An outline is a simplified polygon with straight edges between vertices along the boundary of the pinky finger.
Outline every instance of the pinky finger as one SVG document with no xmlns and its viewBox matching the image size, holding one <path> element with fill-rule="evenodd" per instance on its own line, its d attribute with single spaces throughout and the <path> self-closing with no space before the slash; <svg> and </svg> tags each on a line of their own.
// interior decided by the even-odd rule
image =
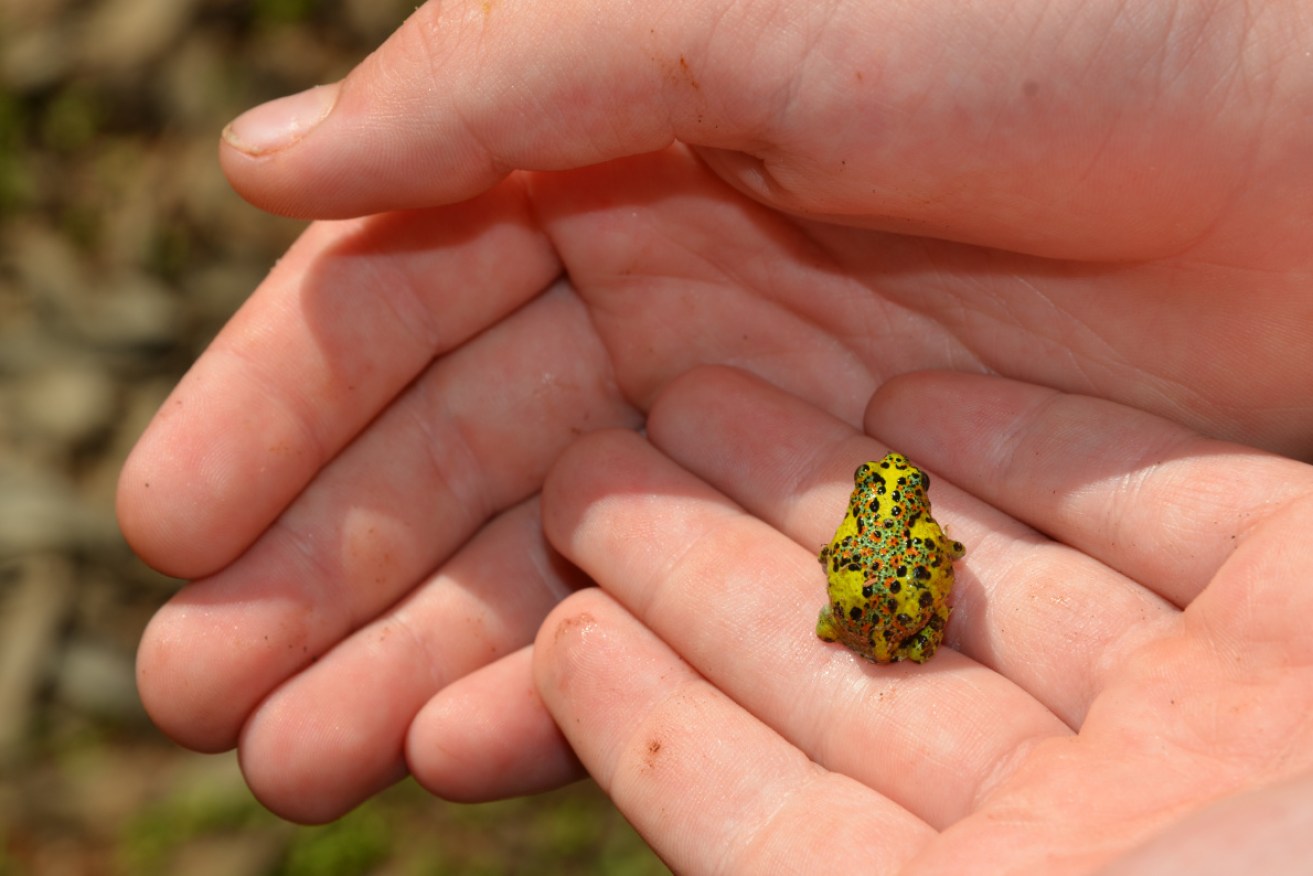
<svg viewBox="0 0 1313 876">
<path fill-rule="evenodd" d="M 614 600 L 596 588 L 569 596 L 544 622 L 534 648 L 534 674 L 542 699 L 589 772 L 654 849 L 677 872 L 895 872 L 937 834 L 925 822 L 853 779 L 825 770 L 710 684 Z"/>
</svg>

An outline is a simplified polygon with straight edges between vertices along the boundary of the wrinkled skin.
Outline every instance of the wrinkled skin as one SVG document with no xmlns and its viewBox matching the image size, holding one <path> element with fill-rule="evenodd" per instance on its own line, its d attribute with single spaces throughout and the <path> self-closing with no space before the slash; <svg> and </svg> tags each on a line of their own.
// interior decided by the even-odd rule
<svg viewBox="0 0 1313 876">
<path fill-rule="evenodd" d="M 1300 4 L 1058 4 L 735 4 L 689 0 L 597 10 L 589 4 L 429 3 L 343 82 L 313 95 L 311 109 L 282 103 L 231 127 L 220 156 L 237 190 L 265 209 L 321 219 L 408 210 L 312 226 L 171 395 L 124 469 L 118 502 L 123 531 L 148 563 L 191 580 L 146 629 L 138 659 L 141 696 L 158 725 L 184 745 L 211 752 L 237 746 L 252 790 L 275 811 L 299 820 L 331 819 L 409 770 L 437 794 L 476 800 L 553 786 L 587 768 L 676 870 L 847 868 L 959 872 L 984 859 L 1004 870 L 1177 872 L 1183 861 L 1271 871 L 1307 857 L 1310 786 L 1309 473 L 1304 460 L 1313 434 L 1311 80 L 1302 49 L 1313 36 Z M 930 665 L 875 667 L 812 636 L 815 546 L 829 537 L 817 494 L 841 505 L 854 459 L 876 458 L 892 444 L 936 472 L 936 512 L 967 545 L 949 641 Z"/>
</svg>

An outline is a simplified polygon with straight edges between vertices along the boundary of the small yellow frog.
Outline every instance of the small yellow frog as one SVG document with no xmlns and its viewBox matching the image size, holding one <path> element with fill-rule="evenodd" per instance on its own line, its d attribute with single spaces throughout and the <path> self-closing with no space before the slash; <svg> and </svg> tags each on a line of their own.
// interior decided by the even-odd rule
<svg viewBox="0 0 1313 876">
<path fill-rule="evenodd" d="M 826 570 L 829 603 L 821 610 L 816 632 L 823 641 L 841 643 L 867 659 L 882 663 L 907 659 L 921 664 L 932 657 L 942 641 L 950 611 L 949 598 L 954 580 L 953 561 L 965 555 L 962 543 L 947 539 L 932 515 L 928 497 L 929 477 L 899 453 L 889 453 L 881 461 L 863 463 L 854 474 L 855 486 L 846 513 L 830 544 L 822 547 L 818 560 Z"/>
</svg>

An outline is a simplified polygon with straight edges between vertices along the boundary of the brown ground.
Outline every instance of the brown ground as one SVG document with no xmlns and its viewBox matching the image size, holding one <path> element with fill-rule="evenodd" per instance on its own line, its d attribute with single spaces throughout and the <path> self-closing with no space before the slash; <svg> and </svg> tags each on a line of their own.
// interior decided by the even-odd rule
<svg viewBox="0 0 1313 876">
<path fill-rule="evenodd" d="M 145 569 L 124 546 L 113 520 L 112 495 L 121 460 L 166 392 L 299 230 L 299 224 L 262 215 L 231 193 L 217 168 L 214 143 L 221 125 L 248 105 L 339 76 L 389 32 L 415 4 L 408 0 L 0 0 L 0 874 L 177 873 L 181 874 L 663 872 L 660 866 L 595 787 L 584 785 L 538 799 L 472 807 L 442 804 L 408 783 L 330 827 L 300 828 L 277 820 L 250 799 L 230 755 L 204 757 L 180 751 L 152 729 L 137 701 L 133 679 L 134 645 L 146 620 L 177 584 Z"/>
</svg>

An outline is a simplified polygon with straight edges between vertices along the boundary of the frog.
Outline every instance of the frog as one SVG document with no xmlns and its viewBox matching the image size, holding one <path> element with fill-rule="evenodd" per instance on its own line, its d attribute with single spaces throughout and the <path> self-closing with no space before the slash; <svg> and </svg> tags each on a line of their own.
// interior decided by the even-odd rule
<svg viewBox="0 0 1313 876">
<path fill-rule="evenodd" d="M 841 643 L 862 657 L 879 664 L 906 660 L 922 664 L 934 655 L 942 643 L 951 610 L 950 598 L 954 583 L 954 562 L 965 556 L 963 543 L 948 538 L 931 514 L 929 475 L 900 453 L 890 452 L 880 460 L 862 463 L 854 472 L 854 487 L 845 514 L 829 544 L 822 546 L 818 560 L 826 571 L 828 603 L 821 609 L 815 633 L 823 641 Z"/>
</svg>

